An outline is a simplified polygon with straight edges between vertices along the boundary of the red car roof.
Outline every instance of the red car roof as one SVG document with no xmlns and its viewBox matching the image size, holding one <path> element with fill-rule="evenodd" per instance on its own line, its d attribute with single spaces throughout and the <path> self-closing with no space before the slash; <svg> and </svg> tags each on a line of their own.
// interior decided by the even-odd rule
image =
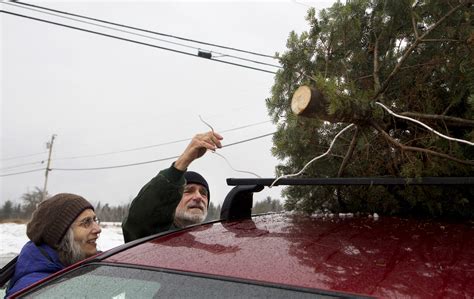
<svg viewBox="0 0 474 299">
<path fill-rule="evenodd" d="M 474 229 L 469 225 L 389 218 L 376 219 L 365 217 L 344 218 L 334 217 L 313 217 L 285 214 L 275 214 L 255 217 L 251 220 L 231 222 L 219 222 L 197 226 L 163 236 L 108 257 L 103 261 L 172 269 L 294 286 L 385 297 L 458 298 L 474 298 Z"/>
</svg>

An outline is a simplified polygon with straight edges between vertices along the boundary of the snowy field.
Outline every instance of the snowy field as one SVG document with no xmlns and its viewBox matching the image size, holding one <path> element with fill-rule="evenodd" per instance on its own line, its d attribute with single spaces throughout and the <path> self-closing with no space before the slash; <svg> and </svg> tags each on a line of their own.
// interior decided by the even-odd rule
<svg viewBox="0 0 474 299">
<path fill-rule="evenodd" d="M 19 253 L 22 247 L 28 240 L 26 233 L 26 224 L 5 223 L 0 225 L 0 267 L 2 267 L 9 261 Z M 121 223 L 117 222 L 105 222 L 100 224 L 102 229 L 98 242 L 98 250 L 105 251 L 124 243 L 121 227 Z"/>
</svg>

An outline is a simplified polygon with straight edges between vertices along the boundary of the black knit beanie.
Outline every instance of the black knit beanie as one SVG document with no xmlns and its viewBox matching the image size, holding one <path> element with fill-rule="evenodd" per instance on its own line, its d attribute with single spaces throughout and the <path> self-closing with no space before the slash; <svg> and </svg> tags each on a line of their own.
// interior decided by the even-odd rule
<svg viewBox="0 0 474 299">
<path fill-rule="evenodd" d="M 65 193 L 61 193 L 41 202 L 34 212 L 30 221 L 27 225 L 27 235 L 31 241 L 38 245 L 44 243 L 54 248 L 58 246 L 68 229 L 74 221 L 84 210 L 89 209 L 94 210 L 93 206 L 85 199 L 83 197 L 73 194 Z"/>
<path fill-rule="evenodd" d="M 203 186 L 207 189 L 208 197 L 207 195 L 208 201 L 208 205 L 209 207 L 210 197 L 210 192 L 208 184 L 204 177 L 198 173 L 193 171 L 188 171 L 184 174 L 187 184 L 193 183 L 195 184 L 199 184 Z"/>
</svg>

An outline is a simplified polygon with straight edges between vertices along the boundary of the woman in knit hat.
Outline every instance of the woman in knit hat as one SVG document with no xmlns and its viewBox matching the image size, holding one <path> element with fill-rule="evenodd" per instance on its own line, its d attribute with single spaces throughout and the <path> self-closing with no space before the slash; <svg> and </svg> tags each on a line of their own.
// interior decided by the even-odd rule
<svg viewBox="0 0 474 299">
<path fill-rule="evenodd" d="M 96 241 L 101 231 L 93 206 L 87 200 L 80 196 L 66 193 L 60 193 L 40 203 L 27 226 L 27 235 L 30 241 L 25 244 L 20 253 L 15 267 L 15 271 L 6 294 L 8 296 L 68 266 L 93 255 L 97 253 Z"/>
</svg>

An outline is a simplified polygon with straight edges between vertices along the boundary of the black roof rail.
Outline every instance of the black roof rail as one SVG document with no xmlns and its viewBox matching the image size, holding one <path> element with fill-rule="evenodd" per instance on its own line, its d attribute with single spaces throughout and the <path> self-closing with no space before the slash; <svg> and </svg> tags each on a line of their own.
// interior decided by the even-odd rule
<svg viewBox="0 0 474 299">
<path fill-rule="evenodd" d="M 274 184 L 275 186 L 282 185 L 474 185 L 474 177 L 416 177 L 412 178 L 392 177 L 350 177 L 344 178 L 338 177 L 340 178 L 283 178 L 279 180 Z M 274 182 L 276 178 L 228 178 L 226 183 L 230 186 L 251 185 L 269 186 Z"/>
<path fill-rule="evenodd" d="M 350 178 L 283 178 L 277 181 L 274 185 L 345 185 L 401 185 L 405 186 L 412 185 L 474 185 L 474 177 L 416 177 L 412 178 L 392 177 L 352 177 Z M 271 186 L 276 178 L 228 178 L 226 181 L 229 186 L 236 186 L 227 195 L 224 201 L 221 211 L 221 220 L 230 220 L 251 218 L 251 211 L 253 204 L 253 193 L 263 190 L 264 186 Z"/>
</svg>

